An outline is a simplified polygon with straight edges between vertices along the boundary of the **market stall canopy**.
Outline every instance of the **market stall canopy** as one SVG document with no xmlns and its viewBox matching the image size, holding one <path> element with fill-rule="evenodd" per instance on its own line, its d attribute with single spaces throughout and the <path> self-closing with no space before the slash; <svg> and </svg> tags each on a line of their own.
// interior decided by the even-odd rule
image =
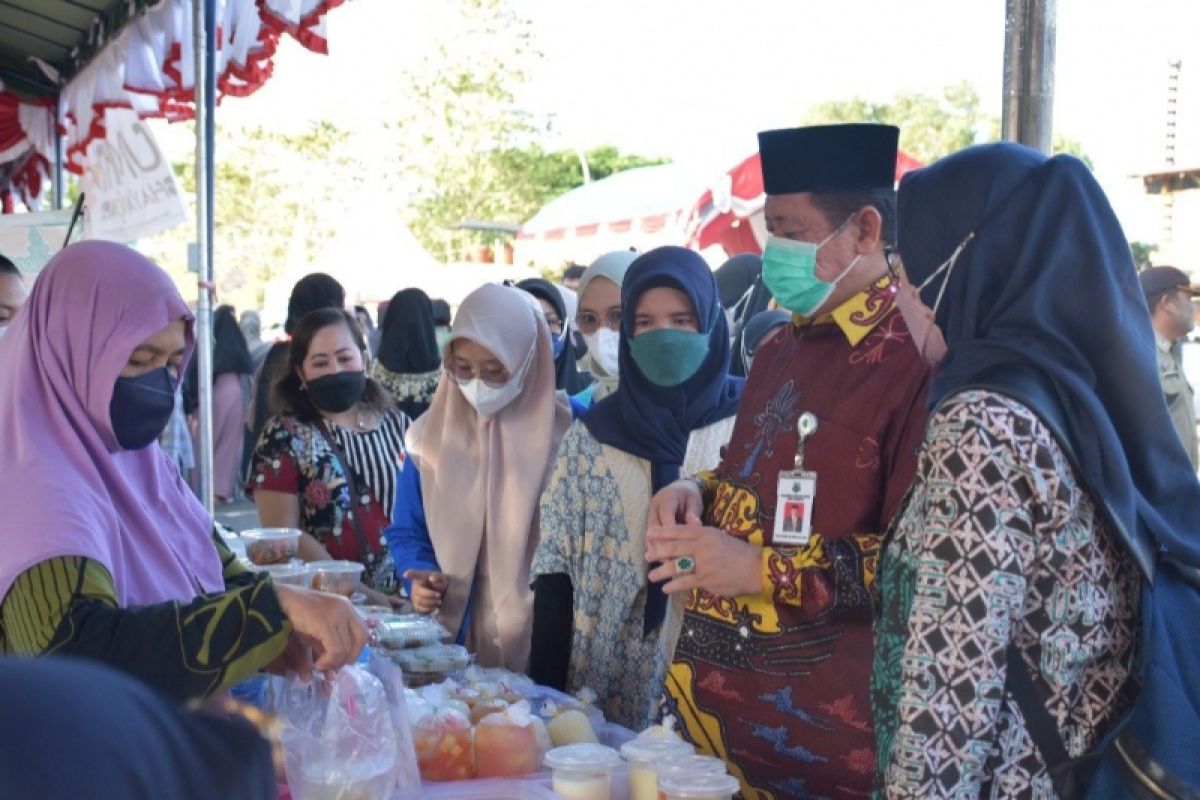
<svg viewBox="0 0 1200 800">
<path fill-rule="evenodd" d="M 1200 188 L 1200 168 L 1183 169 L 1174 167 L 1164 167 L 1162 171 L 1140 175 L 1146 194 L 1168 194 L 1187 190 Z"/>
<path fill-rule="evenodd" d="M 764 194 L 760 154 L 755 152 L 726 173 L 717 183 L 707 188 L 691 208 L 686 225 L 686 246 L 699 250 L 720 245 L 730 257 L 742 253 L 761 253 L 767 236 L 763 216 Z M 903 152 L 898 152 L 895 179 L 897 183 L 905 173 L 923 166 L 921 162 Z"/>
<path fill-rule="evenodd" d="M 193 7 L 191 0 L 3 0 L 0 4 L 0 193 L 9 211 L 15 199 L 34 209 L 38 205 L 54 158 L 54 131 L 62 134 L 66 168 L 80 174 L 90 141 L 104 135 L 104 111 L 108 108 L 132 108 L 143 118 L 158 117 L 174 121 L 192 119 L 194 90 Z M 326 53 L 325 15 L 344 0 L 217 0 L 218 33 L 216 59 L 218 97 L 249 95 L 272 75 L 274 54 L 284 33 L 312 51 Z"/>
<path fill-rule="evenodd" d="M 708 183 L 708 176 L 692 167 L 674 163 L 630 169 L 576 188 L 549 202 L 519 229 L 515 244 L 515 263 L 557 268 L 567 262 L 588 263 L 605 252 L 633 247 L 641 251 L 662 245 L 683 243 L 688 212 Z"/>
</svg>

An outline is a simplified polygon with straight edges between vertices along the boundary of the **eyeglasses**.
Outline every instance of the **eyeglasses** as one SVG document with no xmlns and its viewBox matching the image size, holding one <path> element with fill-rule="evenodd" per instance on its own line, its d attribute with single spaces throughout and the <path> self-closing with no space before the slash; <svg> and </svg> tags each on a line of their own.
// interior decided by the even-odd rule
<svg viewBox="0 0 1200 800">
<path fill-rule="evenodd" d="M 620 308 L 611 309 L 602 317 L 588 311 L 580 312 L 576 318 L 576 322 L 582 333 L 590 335 L 595 332 L 602 326 L 618 333 L 621 326 L 622 316 Z"/>
<path fill-rule="evenodd" d="M 510 377 L 508 371 L 502 367 L 486 368 L 477 373 L 471 368 L 463 364 L 453 364 L 446 367 L 448 374 L 456 381 L 461 384 L 469 383 L 477 378 L 490 386 L 497 388 L 506 384 Z"/>
</svg>

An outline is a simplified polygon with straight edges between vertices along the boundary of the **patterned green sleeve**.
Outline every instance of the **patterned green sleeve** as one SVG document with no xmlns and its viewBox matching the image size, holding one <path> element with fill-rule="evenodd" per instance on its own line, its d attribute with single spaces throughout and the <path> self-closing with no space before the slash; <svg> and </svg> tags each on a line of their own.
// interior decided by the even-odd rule
<svg viewBox="0 0 1200 800">
<path fill-rule="evenodd" d="M 248 677 L 275 659 L 286 646 L 291 630 L 269 578 L 265 574 L 247 573 L 253 577 L 244 585 L 219 593 L 200 596 L 187 603 L 169 602 L 130 608 L 119 608 L 113 582 L 105 567 L 92 560 L 78 557 L 60 557 L 38 563 L 18 576 L 0 608 L 0 644 L 4 653 L 27 655 L 54 654 L 90 657 L 129 672 L 167 694 L 182 700 L 213 695 Z"/>
<path fill-rule="evenodd" d="M 224 581 L 227 588 L 233 588 L 245 586 L 252 584 L 256 578 L 258 573 L 252 571 L 240 562 L 221 536 L 214 527 L 213 534 L 213 540 L 221 562 Z"/>
</svg>

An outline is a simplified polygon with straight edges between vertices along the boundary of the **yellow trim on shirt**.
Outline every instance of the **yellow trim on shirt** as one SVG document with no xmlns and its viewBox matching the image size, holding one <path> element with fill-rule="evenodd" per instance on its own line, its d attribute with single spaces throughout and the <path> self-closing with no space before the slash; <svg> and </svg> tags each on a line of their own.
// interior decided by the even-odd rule
<svg viewBox="0 0 1200 800">
<path fill-rule="evenodd" d="M 891 285 L 893 279 L 888 275 L 884 275 L 871 286 L 848 299 L 841 305 L 829 313 L 810 319 L 797 314 L 793 316 L 792 323 L 798 327 L 813 325 L 836 324 L 842 331 L 852 347 L 857 346 L 875 329 L 887 314 L 868 309 L 868 301 L 871 289 L 884 289 Z M 856 316 L 861 318 L 866 317 L 875 319 L 868 325 L 863 325 L 852 321 Z M 895 302 L 889 299 L 889 306 Z"/>
</svg>

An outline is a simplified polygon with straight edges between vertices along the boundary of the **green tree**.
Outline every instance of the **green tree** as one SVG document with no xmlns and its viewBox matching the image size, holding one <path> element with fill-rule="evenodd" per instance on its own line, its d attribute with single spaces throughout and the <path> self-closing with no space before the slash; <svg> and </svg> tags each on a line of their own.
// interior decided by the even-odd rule
<svg viewBox="0 0 1200 800">
<path fill-rule="evenodd" d="M 900 149 L 925 164 L 980 141 L 994 141 L 999 139 L 1000 119 L 982 111 L 979 95 L 969 83 L 963 82 L 942 88 L 941 93 L 901 93 L 889 102 L 873 102 L 857 97 L 846 100 L 824 102 L 812 108 L 804 119 L 805 124 L 826 124 L 844 122 L 873 122 L 897 125 L 900 129 Z M 1083 152 L 1079 142 L 1056 133 L 1054 137 L 1054 153 L 1062 152 L 1077 156 L 1091 167 L 1091 162 Z"/>
<path fill-rule="evenodd" d="M 1157 244 L 1138 241 L 1131 241 L 1130 246 L 1134 262 L 1137 269 L 1141 271 L 1149 267 L 1153 266 L 1152 259 L 1153 253 L 1159 249 Z"/>
</svg>

